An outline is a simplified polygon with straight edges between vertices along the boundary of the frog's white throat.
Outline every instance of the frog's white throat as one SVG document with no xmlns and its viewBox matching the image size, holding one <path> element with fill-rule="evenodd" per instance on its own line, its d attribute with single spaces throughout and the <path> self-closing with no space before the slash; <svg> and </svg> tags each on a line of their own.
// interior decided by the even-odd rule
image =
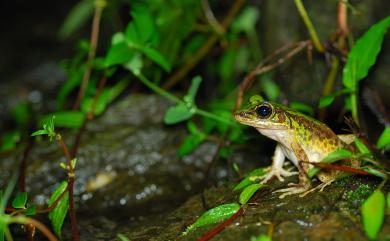
<svg viewBox="0 0 390 241">
<path fill-rule="evenodd" d="M 286 146 L 290 146 L 289 144 L 291 141 L 292 134 L 290 129 L 278 129 L 260 128 L 256 128 L 261 134 L 266 136 Z"/>
</svg>

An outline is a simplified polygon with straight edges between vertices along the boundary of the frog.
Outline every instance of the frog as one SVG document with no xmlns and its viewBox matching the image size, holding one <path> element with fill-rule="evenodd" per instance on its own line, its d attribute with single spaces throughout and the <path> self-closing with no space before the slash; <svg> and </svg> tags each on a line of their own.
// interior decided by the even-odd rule
<svg viewBox="0 0 390 241">
<path fill-rule="evenodd" d="M 266 174 L 260 177 L 262 185 L 266 183 L 271 179 L 275 177 L 280 181 L 284 181 L 284 178 L 289 176 L 298 175 L 299 183 L 288 183 L 289 188 L 284 188 L 274 191 L 281 193 L 280 198 L 296 194 L 302 197 L 316 190 L 323 191 L 325 187 L 329 185 L 340 175 L 341 171 L 337 170 L 323 169 L 316 174 L 316 178 L 322 183 L 312 189 L 312 182 L 308 175 L 308 170 L 314 167 L 311 163 L 319 163 L 325 157 L 331 153 L 342 148 L 353 151 L 352 143 L 355 137 L 353 134 L 345 134 L 337 135 L 325 124 L 309 116 L 278 103 L 264 100 L 261 96 L 255 95 L 250 98 L 248 106 L 245 108 L 234 112 L 234 117 L 239 123 L 253 127 L 263 135 L 276 141 L 277 143 L 272 160 L 272 164 L 267 170 Z M 286 158 L 292 162 L 298 171 L 283 168 Z M 358 165 L 350 160 L 343 160 L 343 164 L 355 166 Z"/>
</svg>

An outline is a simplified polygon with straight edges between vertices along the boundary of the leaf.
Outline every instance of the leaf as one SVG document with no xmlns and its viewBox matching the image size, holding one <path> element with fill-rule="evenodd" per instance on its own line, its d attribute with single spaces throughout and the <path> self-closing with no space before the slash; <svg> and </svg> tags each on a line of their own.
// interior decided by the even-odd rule
<svg viewBox="0 0 390 241">
<path fill-rule="evenodd" d="M 252 184 L 246 187 L 241 193 L 239 199 L 239 203 L 243 205 L 247 203 L 249 200 L 256 192 L 258 190 L 262 187 L 262 184 L 258 183 L 256 184 Z"/>
<path fill-rule="evenodd" d="M 107 105 L 113 101 L 127 86 L 129 82 L 129 80 L 125 79 L 120 81 L 114 86 L 105 88 L 101 93 L 97 101 L 96 102 L 94 112 L 95 115 L 99 115 L 106 109 Z M 83 101 L 81 108 L 84 113 L 88 113 L 88 112 L 92 111 L 93 102 L 95 102 L 95 98 L 89 97 L 91 98 L 85 98 Z"/>
<path fill-rule="evenodd" d="M 61 236 L 61 229 L 69 207 L 69 195 L 67 191 L 62 198 L 61 198 L 57 204 L 50 212 L 48 216 L 55 232 L 60 238 Z M 63 181 L 56 189 L 51 196 L 49 201 L 48 203 L 50 207 L 65 190 L 66 190 L 67 186 L 67 182 Z"/>
<path fill-rule="evenodd" d="M 387 195 L 387 207 L 390 212 L 390 192 L 388 192 Z"/>
<path fill-rule="evenodd" d="M 264 90 L 265 94 L 269 100 L 276 100 L 278 96 L 279 96 L 281 91 L 279 87 L 275 82 L 275 81 L 270 78 L 266 76 L 264 76 L 261 80 L 261 88 Z"/>
<path fill-rule="evenodd" d="M 241 189 L 255 182 L 254 180 L 250 180 L 254 177 L 259 177 L 264 175 L 265 173 L 265 168 L 257 168 L 252 171 L 247 175 L 246 176 L 240 183 L 235 186 L 233 190 L 236 191 Z"/>
<path fill-rule="evenodd" d="M 314 111 L 312 107 L 311 106 L 301 102 L 291 102 L 290 105 L 291 108 L 300 112 L 303 112 L 308 114 L 312 116 L 314 115 Z"/>
<path fill-rule="evenodd" d="M 180 104 L 169 108 L 166 112 L 164 116 L 164 123 L 167 124 L 175 124 L 188 119 L 192 117 L 194 113 L 189 110 L 184 104 Z"/>
<path fill-rule="evenodd" d="M 264 234 L 259 235 L 261 236 L 256 237 L 252 236 L 250 240 L 251 241 L 272 241 L 272 239 L 268 236 Z"/>
<path fill-rule="evenodd" d="M 207 225 L 217 223 L 229 218 L 240 209 L 240 205 L 236 203 L 230 203 L 228 204 L 224 204 L 213 208 L 207 211 L 200 216 L 196 221 L 196 222 L 189 226 L 184 234 L 186 234 L 197 228 Z"/>
<path fill-rule="evenodd" d="M 124 64 L 128 62 L 134 57 L 135 51 L 134 49 L 130 48 L 126 42 L 119 42 L 119 43 L 112 45 L 108 51 L 108 52 L 105 58 L 105 65 L 108 67 L 119 64 Z"/>
<path fill-rule="evenodd" d="M 372 26 L 369 30 L 365 32 L 363 36 L 359 38 L 354 46 L 351 50 L 348 56 L 347 62 L 343 70 L 343 83 L 346 87 L 350 89 L 355 90 L 357 82 L 367 76 L 369 70 L 376 60 L 377 56 L 380 51 L 384 36 L 387 30 L 390 26 L 390 15 Z"/>
<path fill-rule="evenodd" d="M 339 160 L 348 158 L 353 157 L 353 153 L 345 149 L 340 149 L 331 153 L 321 160 L 320 163 L 331 163 L 335 162 Z M 317 174 L 320 170 L 320 168 L 316 167 L 312 167 L 314 168 L 309 169 L 308 174 L 309 177 L 312 177 Z"/>
<path fill-rule="evenodd" d="M 380 149 L 384 148 L 385 147 L 390 144 L 390 127 L 386 127 L 385 129 L 380 136 L 377 142 L 377 148 Z"/>
<path fill-rule="evenodd" d="M 36 214 L 36 207 L 34 206 L 30 206 L 32 207 L 28 207 L 24 212 L 24 214 L 28 216 L 32 216 Z"/>
<path fill-rule="evenodd" d="M 319 103 L 319 108 L 323 108 L 328 106 L 332 104 L 335 98 L 335 96 L 331 95 L 327 95 L 329 96 L 324 96 L 320 98 Z"/>
<path fill-rule="evenodd" d="M 192 79 L 191 84 L 191 85 L 186 96 L 184 98 L 185 101 L 192 104 L 194 103 L 196 94 L 197 94 L 200 84 L 202 80 L 203 79 L 199 76 L 196 76 Z"/>
<path fill-rule="evenodd" d="M 136 53 L 132 59 L 128 62 L 124 64 L 124 68 L 128 69 L 129 70 L 134 73 L 134 75 L 138 76 L 141 72 L 141 71 L 143 64 L 143 59 L 141 54 L 140 53 Z"/>
<path fill-rule="evenodd" d="M 79 128 L 81 127 L 83 123 L 85 118 L 85 114 L 83 112 L 79 111 L 58 111 L 60 112 L 55 112 L 47 115 L 43 117 L 40 121 L 40 123 L 46 123 L 53 115 L 55 116 L 56 124 L 57 127 L 74 128 Z"/>
<path fill-rule="evenodd" d="M 21 138 L 21 135 L 20 130 L 10 130 L 12 131 L 7 131 L 1 139 L 0 152 L 4 152 L 5 151 L 10 150 L 16 147 L 17 142 L 19 142 Z"/>
<path fill-rule="evenodd" d="M 190 153 L 198 147 L 206 138 L 206 136 L 197 134 L 191 134 L 185 138 L 183 142 L 180 146 L 178 150 L 178 153 L 179 157 L 182 157 Z"/>
<path fill-rule="evenodd" d="M 33 136 L 44 135 L 48 135 L 49 133 L 45 130 L 39 130 L 34 132 L 30 135 Z"/>
<path fill-rule="evenodd" d="M 119 233 L 118 232 L 117 236 L 119 240 L 124 241 L 130 241 L 130 239 L 123 235 Z"/>
<path fill-rule="evenodd" d="M 371 154 L 371 152 L 365 144 L 364 144 L 357 136 L 354 140 L 355 145 L 361 154 Z"/>
<path fill-rule="evenodd" d="M 63 23 L 58 32 L 58 35 L 60 39 L 66 39 L 84 24 L 92 14 L 94 10 L 94 1 L 92 0 L 82 0 L 75 4 L 75 5 L 70 11 Z"/>
<path fill-rule="evenodd" d="M 385 197 L 381 190 L 375 190 L 368 198 L 363 204 L 361 210 L 363 222 L 364 229 L 366 234 L 369 238 L 369 239 L 374 240 L 380 230 L 384 220 L 385 206 Z"/>
<path fill-rule="evenodd" d="M 255 7 L 251 6 L 249 6 L 244 9 L 240 15 L 236 17 L 235 21 L 232 24 L 232 28 L 233 30 L 238 32 L 243 31 L 250 31 L 254 29 L 257 21 L 259 17 L 259 9 Z"/>
<path fill-rule="evenodd" d="M 146 43 L 150 41 L 157 32 L 153 19 L 153 18 L 149 12 L 149 11 L 144 5 L 138 4 L 133 4 L 131 14 L 134 20 L 134 23 L 141 43 Z"/>
<path fill-rule="evenodd" d="M 158 51 L 157 50 L 147 46 L 142 46 L 140 49 L 148 58 L 154 62 L 162 67 L 166 72 L 170 72 L 171 68 L 170 64 L 167 61 L 163 55 Z"/>
<path fill-rule="evenodd" d="M 0 214 L 0 241 L 4 241 L 5 233 L 6 228 L 7 230 L 8 218 L 9 220 L 8 216 L 9 217 L 8 215 Z"/>
<path fill-rule="evenodd" d="M 18 209 L 25 208 L 25 207 L 27 200 L 27 192 L 19 192 L 13 200 L 12 203 L 12 207 Z"/>
</svg>

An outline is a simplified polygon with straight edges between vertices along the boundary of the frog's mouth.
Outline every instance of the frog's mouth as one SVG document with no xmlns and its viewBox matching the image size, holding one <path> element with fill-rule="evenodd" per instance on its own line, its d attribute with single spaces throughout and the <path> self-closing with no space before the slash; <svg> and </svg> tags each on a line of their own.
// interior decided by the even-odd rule
<svg viewBox="0 0 390 241">
<path fill-rule="evenodd" d="M 261 119 L 257 118 L 257 114 L 252 111 L 239 111 L 234 113 L 234 118 L 239 122 L 242 124 L 248 125 L 257 128 L 255 129 L 274 130 L 285 130 L 289 129 L 286 126 L 276 122 L 274 122 L 270 119 Z"/>
</svg>

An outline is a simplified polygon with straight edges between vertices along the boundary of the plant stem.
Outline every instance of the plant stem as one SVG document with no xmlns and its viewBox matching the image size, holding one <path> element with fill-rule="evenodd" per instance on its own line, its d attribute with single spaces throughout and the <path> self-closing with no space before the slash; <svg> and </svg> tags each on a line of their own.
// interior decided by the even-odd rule
<svg viewBox="0 0 390 241">
<path fill-rule="evenodd" d="M 303 4 L 301 0 L 295 0 L 295 4 L 309 32 L 311 38 L 316 49 L 321 53 L 325 52 L 324 51 L 324 48 L 320 41 L 315 29 L 309 17 Z"/>
<path fill-rule="evenodd" d="M 91 73 L 92 65 L 94 58 L 95 58 L 98 41 L 99 30 L 100 28 L 100 23 L 102 12 L 106 4 L 105 0 L 95 0 L 95 9 L 93 18 L 91 34 L 90 41 L 90 49 L 88 55 L 88 59 L 85 68 L 82 81 L 78 95 L 75 103 L 73 107 L 74 110 L 78 109 L 84 97 L 86 89 L 87 89 Z"/>
<path fill-rule="evenodd" d="M 217 121 L 222 122 L 226 124 L 232 125 L 232 126 L 236 125 L 236 123 L 231 121 L 227 119 L 214 114 L 203 110 L 201 109 L 196 109 L 196 114 L 209 118 Z"/>
<path fill-rule="evenodd" d="M 359 126 L 359 122 L 358 109 L 358 105 L 357 92 L 355 91 L 353 91 L 350 96 L 351 104 L 351 111 L 353 120 L 355 121 L 358 126 Z"/>
<path fill-rule="evenodd" d="M 11 221 L 15 223 L 26 224 L 31 224 L 41 231 L 50 241 L 58 241 L 57 237 L 43 224 L 40 222 L 34 219 L 28 217 L 22 216 L 18 216 L 14 218 Z"/>
<path fill-rule="evenodd" d="M 220 36 L 218 33 L 213 33 L 215 34 L 211 35 L 200 49 L 196 51 L 196 53 L 177 71 L 164 83 L 163 88 L 165 89 L 169 89 L 175 85 L 179 81 L 194 67 L 195 67 L 202 58 L 208 54 L 211 47 L 216 43 Z M 221 26 L 225 32 L 231 22 L 233 18 L 238 12 L 245 1 L 246 0 L 236 0 L 225 17 L 221 22 Z"/>
<path fill-rule="evenodd" d="M 74 170 L 72 164 L 72 158 L 68 149 L 60 134 L 57 134 L 56 139 L 59 143 L 62 148 L 67 160 L 68 174 L 68 181 L 69 203 L 69 214 L 71 222 L 71 226 L 72 234 L 73 241 L 79 241 L 80 239 L 77 223 L 77 220 L 74 205 L 74 193 L 73 191 L 74 187 L 75 175 Z"/>
<path fill-rule="evenodd" d="M 184 104 L 184 101 L 171 94 L 163 89 L 159 87 L 150 81 L 141 73 L 134 73 L 141 81 L 143 83 L 149 88 L 158 94 L 178 104 Z"/>
<path fill-rule="evenodd" d="M 149 88 L 158 94 L 176 103 L 177 104 L 186 104 L 184 101 L 175 96 L 156 85 L 150 81 L 141 73 L 134 73 L 134 75 L 138 77 L 141 81 L 143 83 Z M 235 123 L 227 119 L 211 113 L 203 110 L 201 109 L 196 108 L 195 113 L 208 118 L 231 125 L 235 125 Z"/>
</svg>

